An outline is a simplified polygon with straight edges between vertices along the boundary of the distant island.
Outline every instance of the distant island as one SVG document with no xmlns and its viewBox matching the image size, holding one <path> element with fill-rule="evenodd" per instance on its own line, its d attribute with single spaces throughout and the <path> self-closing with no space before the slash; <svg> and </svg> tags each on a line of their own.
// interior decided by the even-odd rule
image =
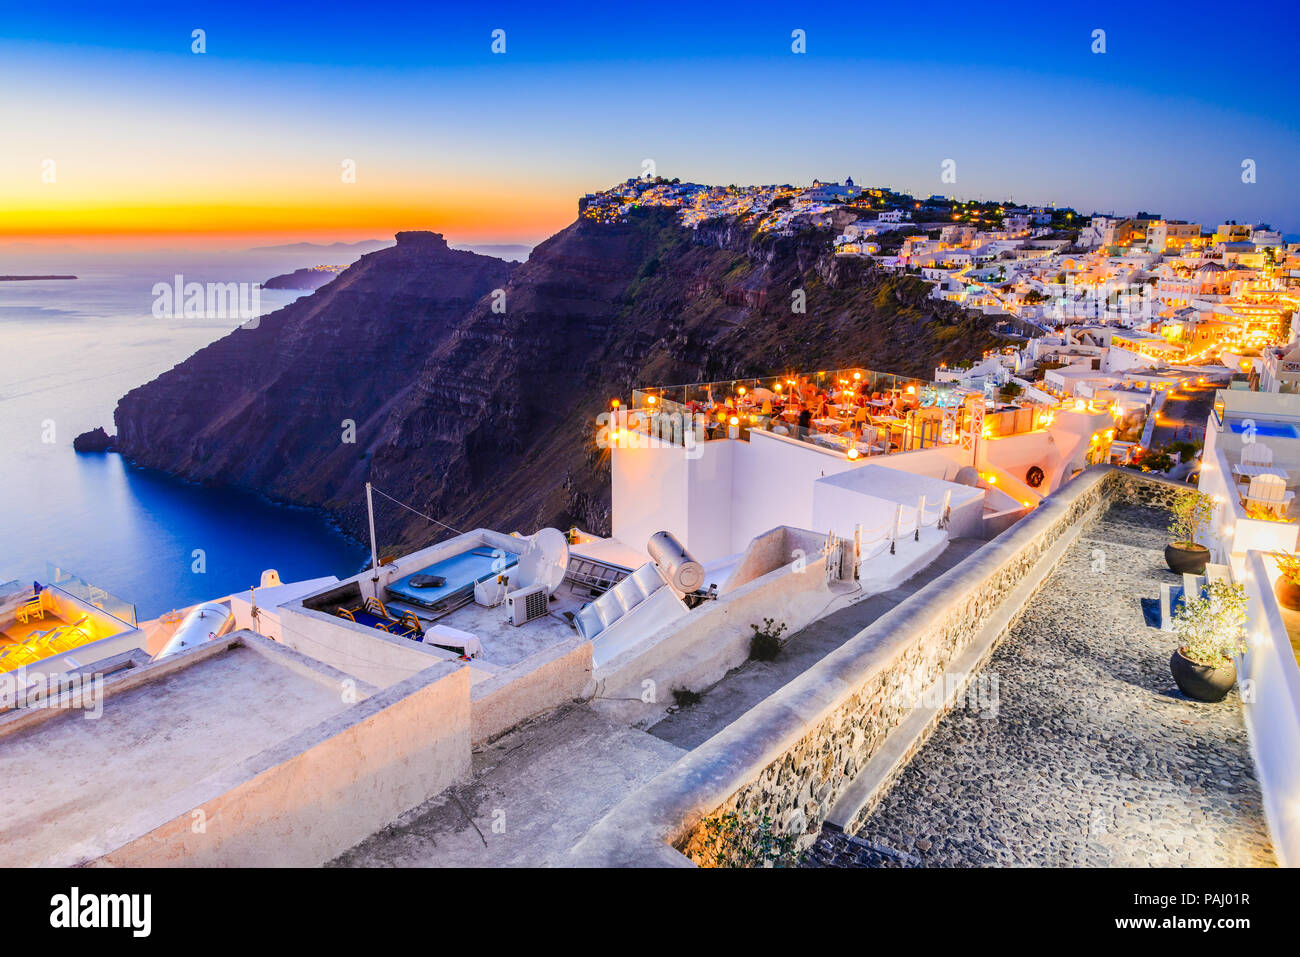
<svg viewBox="0 0 1300 957">
<path fill-rule="evenodd" d="M 0 277 L 0 281 L 22 281 L 45 280 L 76 280 L 78 277 L 74 275 L 4 275 Z"/>
<path fill-rule="evenodd" d="M 315 290 L 328 283 L 348 267 L 344 265 L 320 265 L 298 269 L 290 273 L 276 276 L 263 283 L 263 288 L 272 289 Z"/>
<path fill-rule="evenodd" d="M 340 241 L 328 244 L 305 242 L 268 246 L 252 247 L 248 251 L 254 253 L 317 253 L 324 252 L 353 254 L 358 256 L 394 245 L 393 240 L 364 240 L 350 243 Z"/>
</svg>

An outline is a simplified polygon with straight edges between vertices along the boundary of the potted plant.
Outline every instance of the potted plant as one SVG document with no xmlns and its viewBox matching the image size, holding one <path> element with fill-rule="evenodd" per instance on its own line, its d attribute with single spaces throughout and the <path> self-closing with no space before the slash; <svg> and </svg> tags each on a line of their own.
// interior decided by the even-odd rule
<svg viewBox="0 0 1300 957">
<path fill-rule="evenodd" d="M 1210 497 L 1201 491 L 1189 491 L 1178 493 L 1171 506 L 1173 516 L 1168 529 L 1174 541 L 1165 548 L 1165 558 L 1170 569 L 1178 573 L 1203 574 L 1210 557 L 1209 549 L 1196 541 L 1197 535 L 1210 520 L 1214 504 Z"/>
<path fill-rule="evenodd" d="M 1204 593 L 1183 599 L 1173 617 L 1173 629 L 1181 643 L 1171 656 L 1170 667 L 1178 687 L 1189 697 L 1199 701 L 1214 702 L 1221 701 L 1237 680 L 1233 655 L 1246 651 L 1243 641 L 1246 616 L 1246 598 L 1244 586 L 1239 583 L 1216 581 L 1209 584 Z"/>
<path fill-rule="evenodd" d="M 1268 553 L 1274 558 L 1280 573 L 1274 585 L 1274 593 L 1280 605 L 1291 610 L 1300 610 L 1300 555 L 1290 552 L 1275 552 Z"/>
</svg>

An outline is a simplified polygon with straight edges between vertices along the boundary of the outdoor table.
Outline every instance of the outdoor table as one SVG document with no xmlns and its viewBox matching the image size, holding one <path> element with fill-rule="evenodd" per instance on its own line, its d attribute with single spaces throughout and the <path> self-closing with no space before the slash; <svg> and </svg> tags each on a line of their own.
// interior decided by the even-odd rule
<svg viewBox="0 0 1300 957">
<path fill-rule="evenodd" d="M 1232 467 L 1234 473 L 1248 477 L 1256 477 L 1264 475 L 1271 475 L 1279 477 L 1285 480 L 1288 478 L 1287 471 L 1273 467 L 1260 465 L 1245 465 L 1235 464 Z"/>
</svg>

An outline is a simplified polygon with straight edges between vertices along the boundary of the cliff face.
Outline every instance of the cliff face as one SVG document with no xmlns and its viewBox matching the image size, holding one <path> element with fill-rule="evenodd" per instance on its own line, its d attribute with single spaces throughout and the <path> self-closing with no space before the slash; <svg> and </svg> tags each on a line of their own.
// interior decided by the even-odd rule
<svg viewBox="0 0 1300 957">
<path fill-rule="evenodd" d="M 648 209 L 615 226 L 578 221 L 538 247 L 522 266 L 448 249 L 434 234 L 400 234 L 398 246 L 368 255 L 324 288 L 263 319 L 257 330 L 238 330 L 123 399 L 116 412 L 119 449 L 136 461 L 203 482 L 251 487 L 280 500 L 329 508 L 358 538 L 365 538 L 364 481 L 457 528 L 484 525 L 528 532 L 546 524 L 609 531 L 608 458 L 593 446 L 595 415 L 637 385 L 668 384 L 852 364 L 924 376 L 942 359 L 959 359 L 995 343 L 982 319 L 925 298 L 929 287 L 915 279 L 880 275 L 862 263 L 834 259 L 825 234 L 761 238 L 731 223 L 684 232 L 666 211 Z M 379 503 L 381 550 L 426 543 L 439 535 L 437 526 L 393 506 Z M 796 288 L 806 296 L 806 315 L 790 311 Z M 355 443 L 342 442 L 344 418 L 355 421 Z"/>
<path fill-rule="evenodd" d="M 137 462 L 206 483 L 237 485 L 262 491 L 275 499 L 319 505 L 353 472 L 364 474 L 363 437 L 384 421 L 395 398 L 409 388 L 427 355 L 449 336 L 472 304 L 493 289 L 505 286 L 514 267 L 497 259 L 451 250 L 436 233 L 400 234 L 397 246 L 366 255 L 322 289 L 262 318 L 255 328 L 238 329 L 121 399 L 115 413 L 120 451 Z M 355 422 L 356 444 L 344 443 L 344 420 Z"/>
</svg>

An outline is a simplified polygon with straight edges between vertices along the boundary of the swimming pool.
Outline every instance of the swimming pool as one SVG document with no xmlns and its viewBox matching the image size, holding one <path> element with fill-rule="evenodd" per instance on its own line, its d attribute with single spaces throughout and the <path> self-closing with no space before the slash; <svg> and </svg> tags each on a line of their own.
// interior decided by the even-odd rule
<svg viewBox="0 0 1300 957">
<path fill-rule="evenodd" d="M 1242 434 L 1251 431 L 1254 435 L 1275 438 L 1287 438 L 1291 439 L 1300 438 L 1300 432 L 1294 424 L 1274 422 L 1261 422 L 1251 419 L 1238 420 L 1234 419 L 1229 421 L 1229 426 L 1232 432 Z"/>
<path fill-rule="evenodd" d="M 480 546 L 450 557 L 397 580 L 385 586 L 389 595 L 423 606 L 432 607 L 473 587 L 475 583 L 484 581 L 517 563 L 519 554 L 505 549 Z M 414 587 L 410 579 L 420 575 L 444 578 L 446 583 L 437 587 Z"/>
</svg>

